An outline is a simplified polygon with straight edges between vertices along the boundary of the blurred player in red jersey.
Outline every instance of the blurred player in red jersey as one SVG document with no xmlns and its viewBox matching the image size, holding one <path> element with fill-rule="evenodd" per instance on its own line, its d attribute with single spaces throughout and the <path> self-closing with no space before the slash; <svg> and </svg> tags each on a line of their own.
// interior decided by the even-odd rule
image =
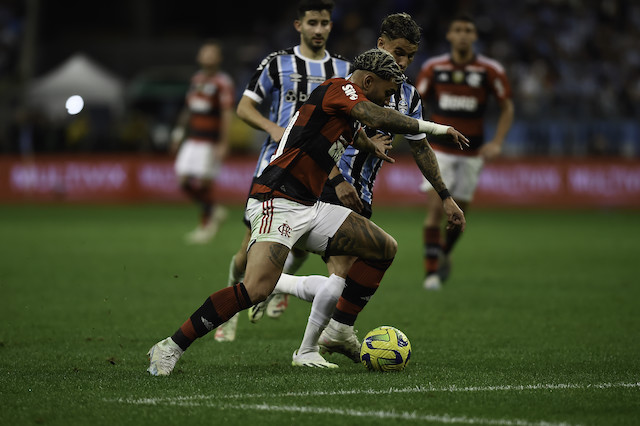
<svg viewBox="0 0 640 426">
<path fill-rule="evenodd" d="M 473 46 L 477 38 L 477 31 L 473 18 L 461 14 L 451 21 L 446 37 L 452 47 L 450 53 L 428 59 L 423 65 L 416 81 L 416 86 L 433 121 L 455 127 L 470 139 L 470 147 L 463 151 L 449 141 L 436 138 L 428 138 L 436 154 L 444 181 L 458 205 L 466 212 L 473 197 L 484 161 L 496 158 L 501 152 L 503 143 L 513 120 L 514 111 L 509 83 L 503 68 L 498 62 L 475 52 Z M 423 227 L 425 279 L 424 287 L 429 290 L 441 289 L 441 283 L 448 278 L 451 265 L 450 254 L 461 233 L 456 229 L 444 230 L 445 235 L 442 239 L 443 210 L 440 198 L 426 179 L 422 187 L 427 193 L 427 213 Z M 494 95 L 497 99 L 500 109 L 496 132 L 492 140 L 485 143 L 483 123 L 489 95 Z"/>
<path fill-rule="evenodd" d="M 186 242 L 200 244 L 210 241 L 215 235 L 226 215 L 225 208 L 216 204 L 213 192 L 213 185 L 228 150 L 228 135 L 234 111 L 234 89 L 232 79 L 220 69 L 222 58 L 221 46 L 215 41 L 208 41 L 201 46 L 197 55 L 197 60 L 201 67 L 192 78 L 186 98 L 186 104 L 178 120 L 178 124 L 172 134 L 172 152 L 176 152 L 175 169 L 182 191 L 190 197 L 200 208 L 200 222 L 196 229 L 186 235 Z"/>
<path fill-rule="evenodd" d="M 271 162 L 253 182 L 245 211 L 252 225 L 244 281 L 215 292 L 170 336 L 153 345 L 148 353 L 150 364 L 147 370 L 152 375 L 170 375 L 179 359 L 193 342 L 211 332 L 238 312 L 264 300 L 271 294 L 282 272 L 288 254 L 294 245 L 323 256 L 352 255 L 358 258 L 349 271 L 347 278 L 356 285 L 371 287 L 377 286 L 397 253 L 397 241 L 374 223 L 344 206 L 319 201 L 325 182 L 341 173 L 337 165 L 347 145 L 352 144 L 374 153 L 384 160 L 393 161 L 383 152 L 386 148 L 374 144 L 361 129 L 362 125 L 390 132 L 406 134 L 449 134 L 459 146 L 468 140 L 452 127 L 412 118 L 392 109 L 384 107 L 404 80 L 404 75 L 391 54 L 379 49 L 372 49 L 358 56 L 353 63 L 354 71 L 348 79 L 340 77 L 329 79 L 315 89 L 289 122 Z M 295 351 L 293 355 L 292 365 L 334 368 L 338 366 L 327 362 L 315 351 L 308 357 Z M 464 213 L 448 196 L 447 216 L 451 226 L 465 228 Z M 315 338 L 316 342 L 323 328 L 318 325 Z M 314 300 L 315 306 L 321 296 L 317 294 Z M 441 192 L 448 190 L 442 182 Z M 333 310 L 335 302 L 327 307 Z"/>
</svg>

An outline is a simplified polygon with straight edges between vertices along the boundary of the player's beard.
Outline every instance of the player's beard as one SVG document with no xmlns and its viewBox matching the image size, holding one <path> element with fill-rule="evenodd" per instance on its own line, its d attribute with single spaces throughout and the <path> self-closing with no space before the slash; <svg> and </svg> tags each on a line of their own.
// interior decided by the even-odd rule
<svg viewBox="0 0 640 426">
<path fill-rule="evenodd" d="M 324 51 L 326 44 L 326 39 L 322 38 L 323 39 L 317 38 L 309 38 L 305 39 L 305 41 L 306 45 L 313 51 L 317 53 L 317 52 Z"/>
</svg>

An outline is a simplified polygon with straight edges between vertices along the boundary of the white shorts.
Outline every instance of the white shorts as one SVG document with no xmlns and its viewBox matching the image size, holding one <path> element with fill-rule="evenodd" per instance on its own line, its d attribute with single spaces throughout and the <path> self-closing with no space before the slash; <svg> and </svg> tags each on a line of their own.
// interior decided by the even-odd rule
<svg viewBox="0 0 640 426">
<path fill-rule="evenodd" d="M 261 201 L 251 198 L 247 202 L 246 214 L 251 224 L 251 236 L 249 247 L 255 242 L 267 241 L 281 243 L 290 249 L 294 246 L 317 254 L 324 255 L 330 238 L 332 238 L 351 212 L 349 208 L 318 201 L 314 206 L 308 206 L 283 198 L 276 198 L 265 201 Z"/>
<path fill-rule="evenodd" d="M 179 176 L 191 176 L 204 179 L 215 179 L 220 171 L 221 163 L 216 146 L 208 142 L 186 139 L 181 145 L 174 165 L 175 173 Z"/>
<path fill-rule="evenodd" d="M 435 151 L 435 153 L 443 180 L 453 198 L 457 200 L 471 202 L 479 180 L 480 173 L 483 167 L 484 159 L 479 156 L 473 157 L 456 155 Z M 433 187 L 425 178 L 420 188 L 424 192 L 431 190 Z"/>
</svg>

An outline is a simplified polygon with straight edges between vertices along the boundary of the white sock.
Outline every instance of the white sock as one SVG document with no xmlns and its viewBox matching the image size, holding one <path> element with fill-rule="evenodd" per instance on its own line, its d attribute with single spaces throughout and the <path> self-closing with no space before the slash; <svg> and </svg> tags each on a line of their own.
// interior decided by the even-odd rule
<svg viewBox="0 0 640 426">
<path fill-rule="evenodd" d="M 308 257 L 309 253 L 305 251 L 297 251 L 291 250 L 288 255 L 283 268 L 283 272 L 289 274 L 294 275 L 299 269 Z"/>
<path fill-rule="evenodd" d="M 341 323 L 332 318 L 331 318 L 327 326 L 327 331 L 334 335 L 347 334 L 353 333 L 354 326 Z"/>
<path fill-rule="evenodd" d="M 236 269 L 235 262 L 235 255 L 234 255 L 231 260 L 230 266 L 229 267 L 228 280 L 227 284 L 228 286 L 232 286 L 242 281 L 244 277 L 244 271 L 239 271 Z"/>
<path fill-rule="evenodd" d="M 298 354 L 318 351 L 318 338 L 328 323 L 332 315 L 338 300 L 345 286 L 345 279 L 333 274 L 325 280 L 325 283 L 317 293 L 313 301 L 311 310 L 301 345 L 298 351 Z"/>
<path fill-rule="evenodd" d="M 292 295 L 302 300 L 312 302 L 315 296 L 329 278 L 325 276 L 314 275 L 308 276 L 297 276 L 286 274 L 281 274 L 274 290 L 275 293 L 284 293 Z"/>
</svg>

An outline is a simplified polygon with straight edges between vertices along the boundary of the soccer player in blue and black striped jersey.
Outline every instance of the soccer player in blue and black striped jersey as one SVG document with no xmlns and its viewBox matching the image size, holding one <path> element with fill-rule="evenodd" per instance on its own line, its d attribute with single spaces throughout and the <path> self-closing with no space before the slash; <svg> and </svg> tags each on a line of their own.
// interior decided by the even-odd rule
<svg viewBox="0 0 640 426">
<path fill-rule="evenodd" d="M 355 333 L 353 327 L 359 313 L 373 295 L 377 288 L 367 288 L 347 282 L 339 299 L 332 317 L 319 339 L 320 353 L 340 352 L 356 362 L 360 361 L 360 342 Z M 346 150 L 339 164 L 342 175 L 326 186 L 321 199 L 328 202 L 338 202 L 335 185 L 342 178 L 353 185 L 359 193 L 363 206 L 360 213 L 369 219 L 372 213 L 373 185 L 383 162 L 366 153 L 350 145 Z M 386 17 L 381 24 L 377 47 L 390 53 L 404 72 L 412 62 L 419 47 L 421 29 L 408 13 L 395 13 Z M 422 101 L 416 88 L 405 80 L 399 87 L 387 106 L 413 118 L 422 119 Z M 413 157 L 424 176 L 430 181 L 434 173 L 434 155 L 424 133 L 404 136 L 410 146 Z M 327 264 L 329 272 L 344 277 L 355 259 L 342 256 L 328 259 Z"/>
<path fill-rule="evenodd" d="M 331 14 L 334 6 L 333 0 L 303 0 L 298 4 L 297 17 L 293 25 L 300 34 L 300 44 L 289 48 L 271 53 L 261 61 L 246 88 L 237 108 L 237 115 L 249 125 L 268 134 L 262 146 L 254 175 L 254 180 L 259 177 L 270 161 L 284 133 L 284 129 L 298 108 L 305 102 L 312 91 L 326 80 L 333 77 L 346 77 L 351 71 L 351 63 L 341 56 L 329 53 L 325 48 L 332 26 Z M 228 285 L 232 285 L 242 280 L 246 264 L 247 245 L 251 234 L 248 226 L 241 247 L 231 260 Z M 238 317 L 234 317 L 217 329 L 215 337 L 217 341 L 234 341 Z M 286 295 L 271 298 L 267 314 L 274 317 L 278 316 L 287 305 Z M 262 105 L 269 102 L 269 114 L 266 118 L 260 110 Z M 295 273 L 294 269 L 285 267 L 285 272 Z"/>
</svg>

